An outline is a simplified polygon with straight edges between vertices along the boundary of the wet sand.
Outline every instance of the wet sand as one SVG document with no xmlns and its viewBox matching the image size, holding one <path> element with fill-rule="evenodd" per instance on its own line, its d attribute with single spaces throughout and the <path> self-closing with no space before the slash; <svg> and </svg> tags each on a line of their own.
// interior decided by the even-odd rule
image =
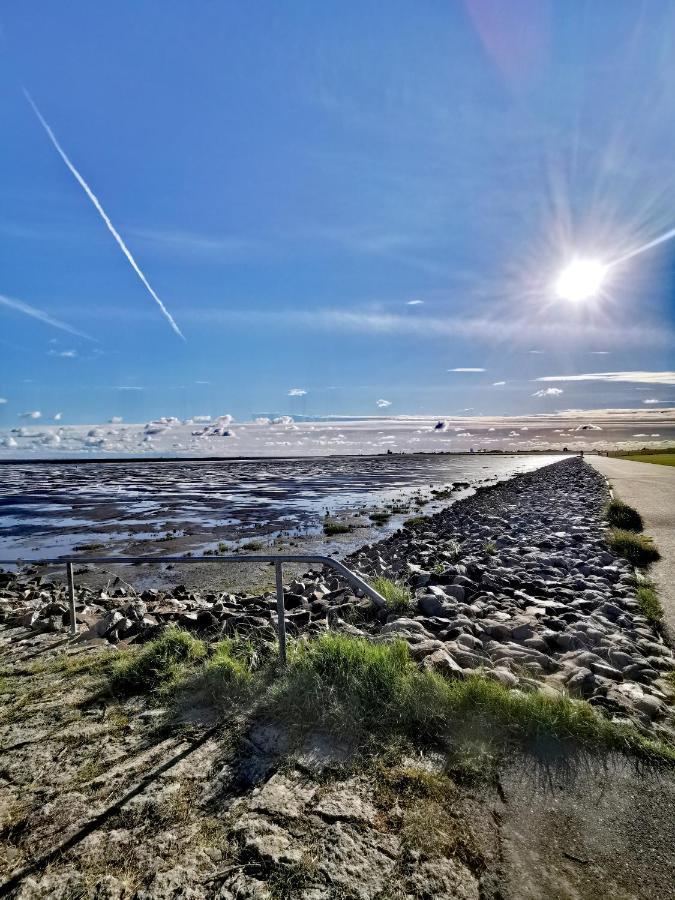
<svg viewBox="0 0 675 900">
<path fill-rule="evenodd" d="M 64 556 L 174 556 L 242 552 L 322 553 L 342 556 L 395 530 L 410 516 L 434 513 L 480 486 L 546 465 L 558 457 L 544 456 L 491 456 L 386 456 L 264 460 L 88 463 L 84 464 L 4 465 L 0 471 L 0 558 L 34 560 Z M 192 587 L 228 589 L 269 586 L 274 570 L 268 565 L 219 566 L 205 561 L 201 564 L 143 566 L 134 570 L 134 583 L 186 583 Z M 111 573 L 129 577 L 129 569 L 111 565 L 86 578 L 104 584 Z M 349 525 L 349 533 L 326 536 L 323 529 L 327 519 Z"/>
</svg>

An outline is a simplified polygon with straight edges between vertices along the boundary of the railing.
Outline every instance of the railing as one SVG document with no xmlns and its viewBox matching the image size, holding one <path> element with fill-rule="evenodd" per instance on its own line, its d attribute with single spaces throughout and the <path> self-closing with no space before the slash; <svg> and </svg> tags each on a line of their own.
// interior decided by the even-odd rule
<svg viewBox="0 0 675 900">
<path fill-rule="evenodd" d="M 75 605 L 75 583 L 73 565 L 78 564 L 126 564 L 131 565 L 165 563 L 189 564 L 194 563 L 236 563 L 253 562 L 274 564 L 277 607 L 277 625 L 280 662 L 286 664 L 286 626 L 282 568 L 283 563 L 321 564 L 332 569 L 355 588 L 371 598 L 380 608 L 386 605 L 385 599 L 366 582 L 340 562 L 328 556 L 314 555 L 284 555 L 234 554 L 232 555 L 188 557 L 180 556 L 124 557 L 65 557 L 29 560 L 0 560 L 0 565 L 65 565 L 70 609 L 70 635 L 77 635 L 77 629 Z"/>
</svg>

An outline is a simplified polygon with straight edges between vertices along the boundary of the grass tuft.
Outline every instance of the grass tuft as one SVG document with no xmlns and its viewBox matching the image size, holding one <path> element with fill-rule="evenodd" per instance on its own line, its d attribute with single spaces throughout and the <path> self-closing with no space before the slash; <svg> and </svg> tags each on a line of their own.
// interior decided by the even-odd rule
<svg viewBox="0 0 675 900">
<path fill-rule="evenodd" d="M 264 544 L 260 541 L 254 540 L 246 543 L 241 546 L 241 549 L 245 551 L 259 551 L 264 549 Z"/>
<path fill-rule="evenodd" d="M 610 525 L 616 528 L 634 532 L 642 532 L 644 527 L 642 518 L 639 512 L 627 504 L 620 500 L 614 499 L 607 505 L 607 519 Z"/>
<path fill-rule="evenodd" d="M 658 626 L 661 624 L 664 613 L 653 584 L 649 581 L 641 584 L 637 587 L 636 596 L 637 601 L 643 614 L 653 626 Z"/>
<path fill-rule="evenodd" d="M 118 661 L 113 668 L 110 678 L 111 687 L 114 693 L 125 695 L 145 693 L 168 689 L 174 686 L 183 678 L 188 665 L 204 658 L 207 652 L 205 644 L 185 631 L 175 628 L 170 628 L 157 639 L 148 643 L 137 653 L 133 653 Z"/>
<path fill-rule="evenodd" d="M 381 525 L 385 524 L 389 521 L 391 517 L 391 513 L 385 510 L 379 510 L 372 512 L 369 516 L 370 520 L 376 525 Z"/>
<path fill-rule="evenodd" d="M 382 577 L 377 577 L 371 581 L 372 587 L 385 599 L 388 610 L 395 613 L 408 611 L 412 605 L 412 596 L 410 590 L 405 584 Z"/>
<path fill-rule="evenodd" d="M 348 533 L 353 530 L 351 525 L 344 523 L 332 521 L 324 521 L 323 528 L 324 534 L 330 536 Z"/>
<path fill-rule="evenodd" d="M 258 660 L 256 652 L 251 643 L 230 639 L 225 639 L 217 644 L 213 654 L 203 667 L 197 678 L 206 692 L 214 700 L 225 698 L 238 700 L 248 695 L 252 682 L 252 672 L 256 668 Z"/>
<path fill-rule="evenodd" d="M 451 682 L 434 673 L 420 670 L 411 658 L 407 644 L 401 641 L 385 644 L 329 633 L 309 642 L 297 643 L 292 647 L 285 677 L 271 685 L 266 702 L 267 712 L 288 725 L 302 729 L 308 723 L 363 742 L 390 742 L 400 737 L 419 743 L 450 747 L 467 722 L 481 730 L 496 746 L 551 737 L 609 750 L 635 753 L 640 756 L 675 763 L 675 749 L 642 737 L 635 729 L 609 722 L 586 703 L 564 697 L 552 698 L 539 693 L 511 692 L 498 683 L 476 676 Z"/>
<path fill-rule="evenodd" d="M 660 555 L 651 538 L 646 535 L 620 529 L 614 527 L 610 532 L 608 542 L 610 547 L 614 552 L 623 557 L 636 566 L 643 567 L 660 559 Z"/>
</svg>

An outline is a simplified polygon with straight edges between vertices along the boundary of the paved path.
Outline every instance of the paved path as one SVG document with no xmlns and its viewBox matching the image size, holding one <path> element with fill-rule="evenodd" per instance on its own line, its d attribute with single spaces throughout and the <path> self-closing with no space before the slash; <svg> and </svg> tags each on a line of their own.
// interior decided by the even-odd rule
<svg viewBox="0 0 675 900">
<path fill-rule="evenodd" d="M 647 531 L 654 539 L 663 558 L 651 568 L 651 573 L 657 584 L 670 635 L 675 639 L 675 467 L 612 458 L 588 456 L 586 460 L 608 478 L 618 498 L 637 509 L 643 517 Z"/>
</svg>

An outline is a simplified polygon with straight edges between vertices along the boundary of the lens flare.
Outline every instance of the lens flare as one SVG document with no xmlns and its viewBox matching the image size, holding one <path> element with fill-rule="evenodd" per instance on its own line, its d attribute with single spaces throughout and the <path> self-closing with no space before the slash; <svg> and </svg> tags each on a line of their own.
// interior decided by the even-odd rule
<svg viewBox="0 0 675 900">
<path fill-rule="evenodd" d="M 605 280 L 609 267 L 597 260 L 576 258 L 561 271 L 555 283 L 555 291 L 558 297 L 573 302 L 582 302 L 597 296 Z"/>
</svg>

